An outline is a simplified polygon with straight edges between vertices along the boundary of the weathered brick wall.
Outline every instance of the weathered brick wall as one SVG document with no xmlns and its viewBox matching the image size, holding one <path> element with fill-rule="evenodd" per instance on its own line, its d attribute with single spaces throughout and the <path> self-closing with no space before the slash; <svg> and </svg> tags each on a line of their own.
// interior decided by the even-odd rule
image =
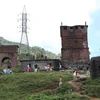
<svg viewBox="0 0 100 100">
<path fill-rule="evenodd" d="M 11 67 L 16 67 L 17 66 L 17 62 L 18 50 L 18 46 L 16 45 L 1 45 L 0 48 L 0 66 L 2 66 L 2 60 L 4 57 L 8 57 L 11 61 Z"/>
<path fill-rule="evenodd" d="M 70 63 L 74 62 L 73 63 L 77 62 L 81 60 L 85 60 L 83 61 L 88 60 L 89 62 L 89 52 L 87 36 L 87 30 L 88 26 L 86 25 L 78 25 L 74 26 L 62 26 L 60 27 L 61 37 L 61 41 L 62 47 L 61 51 L 62 55 L 62 61 L 67 63 L 64 64 L 66 64 L 65 67 L 69 61 L 69 63 Z"/>
<path fill-rule="evenodd" d="M 90 70 L 90 74 L 92 78 L 96 78 L 100 77 L 100 55 L 99 57 L 95 57 L 91 58 Z"/>
<path fill-rule="evenodd" d="M 10 53 L 11 51 L 11 53 L 16 52 L 18 52 L 18 46 L 14 45 L 0 45 L 0 53 L 8 53 L 6 52 Z"/>
</svg>

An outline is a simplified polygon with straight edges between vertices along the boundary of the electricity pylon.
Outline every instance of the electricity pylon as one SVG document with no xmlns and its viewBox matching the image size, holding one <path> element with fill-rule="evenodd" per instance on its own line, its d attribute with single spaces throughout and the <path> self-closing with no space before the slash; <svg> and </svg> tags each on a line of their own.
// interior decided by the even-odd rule
<svg viewBox="0 0 100 100">
<path fill-rule="evenodd" d="M 19 50 L 19 54 L 21 54 L 23 51 L 25 54 L 24 60 L 25 59 L 29 59 L 30 55 L 29 44 L 28 40 L 27 27 L 27 14 L 25 6 L 24 6 L 21 16 L 23 18 L 19 18 L 21 19 L 21 27 L 20 25 L 21 31 L 21 37 Z M 24 52 L 22 46 L 24 43 L 25 47 L 24 50 L 25 50 Z"/>
</svg>

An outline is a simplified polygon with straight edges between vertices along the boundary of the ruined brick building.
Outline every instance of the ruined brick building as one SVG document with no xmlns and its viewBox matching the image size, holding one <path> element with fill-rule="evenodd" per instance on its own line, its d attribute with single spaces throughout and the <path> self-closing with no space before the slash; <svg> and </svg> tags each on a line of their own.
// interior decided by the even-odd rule
<svg viewBox="0 0 100 100">
<path fill-rule="evenodd" d="M 83 63 L 85 64 L 89 62 L 89 52 L 88 41 L 88 37 L 87 32 L 88 24 L 87 26 L 85 21 L 85 25 L 81 25 L 69 26 L 65 26 L 61 25 L 60 27 L 61 39 L 62 48 L 61 49 L 61 55 L 62 55 L 61 57 L 63 65 L 66 67 L 73 64 L 79 63 Z"/>
<path fill-rule="evenodd" d="M 9 59 L 11 62 L 11 66 L 12 68 L 16 67 L 18 63 L 17 59 L 18 55 L 18 46 L 16 45 L 0 45 L 0 67 L 3 66 L 5 60 Z"/>
</svg>

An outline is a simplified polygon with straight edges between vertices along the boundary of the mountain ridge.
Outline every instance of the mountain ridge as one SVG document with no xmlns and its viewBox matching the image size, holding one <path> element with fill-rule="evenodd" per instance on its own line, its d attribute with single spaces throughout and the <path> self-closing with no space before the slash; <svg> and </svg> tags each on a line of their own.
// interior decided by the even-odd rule
<svg viewBox="0 0 100 100">
<path fill-rule="evenodd" d="M 60 58 L 60 54 L 56 54 L 47 50 L 45 50 L 45 49 L 38 46 L 29 46 L 30 52 L 30 54 L 34 55 L 32 54 L 36 55 L 43 54 L 47 56 L 47 58 L 52 59 L 59 59 Z M 18 45 L 20 48 L 20 43 L 16 42 L 13 42 L 3 38 L 4 37 L 0 37 L 0 45 Z M 26 46 L 27 45 L 23 44 L 22 45 L 21 53 L 26 53 L 26 49 L 25 51 Z"/>
</svg>

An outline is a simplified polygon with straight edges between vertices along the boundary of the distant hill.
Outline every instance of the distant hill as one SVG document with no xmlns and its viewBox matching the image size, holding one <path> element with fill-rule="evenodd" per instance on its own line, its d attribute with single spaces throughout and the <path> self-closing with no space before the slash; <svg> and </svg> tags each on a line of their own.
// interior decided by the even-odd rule
<svg viewBox="0 0 100 100">
<path fill-rule="evenodd" d="M 39 46 L 35 46 L 33 47 L 29 47 L 30 51 L 30 54 L 33 54 L 37 56 L 37 55 L 42 54 L 46 55 L 47 57 L 47 58 L 51 59 L 55 59 L 55 58 L 59 59 L 60 58 L 60 54 L 56 55 L 56 54 L 44 49 L 45 48 L 37 47 Z M 0 37 L 0 45 L 18 45 L 20 48 L 20 43 L 16 42 L 14 42 L 7 40 L 2 37 Z M 22 46 L 21 53 L 25 53 L 26 52 L 25 48 L 26 50 L 26 45 L 22 44 Z"/>
</svg>

